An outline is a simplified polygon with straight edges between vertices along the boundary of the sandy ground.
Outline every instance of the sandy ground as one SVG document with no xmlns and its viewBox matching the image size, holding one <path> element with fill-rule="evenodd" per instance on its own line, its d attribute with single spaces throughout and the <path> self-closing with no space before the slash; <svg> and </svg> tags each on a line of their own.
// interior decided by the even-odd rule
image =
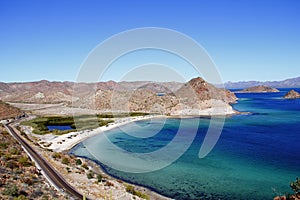
<svg viewBox="0 0 300 200">
<path fill-rule="evenodd" d="M 92 114 L 96 114 L 100 113 L 100 111 L 88 109 L 79 108 L 75 108 L 69 107 L 66 105 L 62 103 L 58 104 L 37 104 L 17 103 L 13 103 L 7 102 L 10 104 L 15 107 L 19 108 L 24 111 L 30 112 L 34 115 L 73 115 L 73 114 L 77 115 Z"/>
<path fill-rule="evenodd" d="M 16 103 L 8 103 L 13 106 L 17 107 L 26 112 L 30 112 L 34 115 L 72 115 L 99 114 L 107 112 L 111 112 L 111 110 L 106 110 L 108 111 L 102 110 L 103 111 L 89 109 L 77 108 L 68 107 L 68 106 L 62 103 L 58 104 L 36 104 Z M 188 107 L 183 106 L 179 106 L 178 110 L 174 110 L 171 115 L 178 116 L 204 116 L 227 115 L 239 114 L 232 107 L 218 100 L 212 100 L 207 103 L 214 106 L 210 108 L 203 108 L 202 110 L 196 109 L 192 109 Z M 203 104 L 207 104 L 206 100 Z"/>
<path fill-rule="evenodd" d="M 72 132 L 62 135 L 52 135 L 54 134 L 39 135 L 32 133 L 32 128 L 27 126 L 22 126 L 23 131 L 27 134 L 32 135 L 36 138 L 40 139 L 39 140 L 39 144 L 45 148 L 50 149 L 56 152 L 62 152 L 68 150 L 69 150 L 77 144 L 87 139 L 88 138 L 112 129 L 133 122 L 140 120 L 151 119 L 155 117 L 156 118 L 161 117 L 163 116 L 154 116 L 151 115 L 147 116 L 143 116 L 133 117 L 123 118 L 113 119 L 116 121 L 105 126 L 103 126 L 96 129 L 79 131 L 77 132 Z"/>
</svg>

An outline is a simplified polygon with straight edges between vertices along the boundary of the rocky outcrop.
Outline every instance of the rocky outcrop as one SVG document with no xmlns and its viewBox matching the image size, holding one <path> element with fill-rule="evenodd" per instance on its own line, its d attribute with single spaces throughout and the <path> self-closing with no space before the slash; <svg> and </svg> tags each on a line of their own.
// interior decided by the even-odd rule
<svg viewBox="0 0 300 200">
<path fill-rule="evenodd" d="M 279 92 L 279 90 L 275 88 L 269 87 L 270 86 L 258 85 L 260 86 L 256 86 L 244 89 L 240 91 L 236 92 L 237 93 L 270 93 Z"/>
<path fill-rule="evenodd" d="M 288 99 L 293 99 L 300 98 L 300 94 L 296 91 L 295 90 L 291 90 L 286 94 L 285 94 L 283 98 Z"/>
<path fill-rule="evenodd" d="M 12 106 L 6 103 L 5 103 L 0 100 L 0 120 L 4 119 L 13 118 L 14 118 L 21 115 L 22 114 L 20 110 L 19 109 Z"/>
<path fill-rule="evenodd" d="M 199 77 L 191 80 L 187 83 L 182 86 L 179 90 L 174 93 L 179 103 L 174 106 L 170 111 L 170 115 L 214 115 L 231 114 L 235 113 L 229 103 L 235 103 L 237 99 L 234 93 L 227 90 L 218 88 L 209 83 Z"/>
</svg>

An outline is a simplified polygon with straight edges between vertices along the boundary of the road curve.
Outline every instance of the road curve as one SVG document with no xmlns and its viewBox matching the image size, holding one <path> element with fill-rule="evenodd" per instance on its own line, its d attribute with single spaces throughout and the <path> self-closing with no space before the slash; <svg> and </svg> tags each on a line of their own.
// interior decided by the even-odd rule
<svg viewBox="0 0 300 200">
<path fill-rule="evenodd" d="M 66 180 L 59 175 L 55 169 L 46 161 L 21 137 L 17 134 L 13 128 L 8 124 L 3 126 L 7 127 L 6 128 L 18 141 L 27 151 L 30 155 L 41 168 L 46 175 L 52 182 L 55 186 L 63 191 L 68 194 L 71 198 L 76 199 L 83 199 L 83 195 L 76 191 L 72 186 L 68 184 Z"/>
</svg>

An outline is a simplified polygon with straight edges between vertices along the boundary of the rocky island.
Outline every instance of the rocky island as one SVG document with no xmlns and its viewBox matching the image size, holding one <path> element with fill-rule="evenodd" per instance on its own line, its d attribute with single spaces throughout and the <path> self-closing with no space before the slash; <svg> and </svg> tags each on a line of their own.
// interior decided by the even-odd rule
<svg viewBox="0 0 300 200">
<path fill-rule="evenodd" d="M 279 90 L 275 88 L 269 87 L 270 86 L 258 85 L 260 86 L 255 86 L 244 89 L 237 92 L 235 93 L 268 93 L 279 92 Z"/>
<path fill-rule="evenodd" d="M 293 99 L 300 98 L 300 94 L 296 91 L 295 90 L 291 90 L 286 94 L 285 94 L 283 98 L 288 99 Z"/>
</svg>

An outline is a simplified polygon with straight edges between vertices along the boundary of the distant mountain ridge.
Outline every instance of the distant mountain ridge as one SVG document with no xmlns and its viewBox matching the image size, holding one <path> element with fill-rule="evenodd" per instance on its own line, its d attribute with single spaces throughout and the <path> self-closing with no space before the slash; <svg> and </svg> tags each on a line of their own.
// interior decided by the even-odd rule
<svg viewBox="0 0 300 200">
<path fill-rule="evenodd" d="M 292 78 L 281 81 L 267 81 L 263 82 L 259 81 L 248 81 L 232 82 L 228 82 L 224 83 L 225 88 L 230 89 L 243 89 L 255 86 L 263 85 L 276 88 L 300 88 L 300 77 L 295 77 L 297 78 Z"/>
</svg>

